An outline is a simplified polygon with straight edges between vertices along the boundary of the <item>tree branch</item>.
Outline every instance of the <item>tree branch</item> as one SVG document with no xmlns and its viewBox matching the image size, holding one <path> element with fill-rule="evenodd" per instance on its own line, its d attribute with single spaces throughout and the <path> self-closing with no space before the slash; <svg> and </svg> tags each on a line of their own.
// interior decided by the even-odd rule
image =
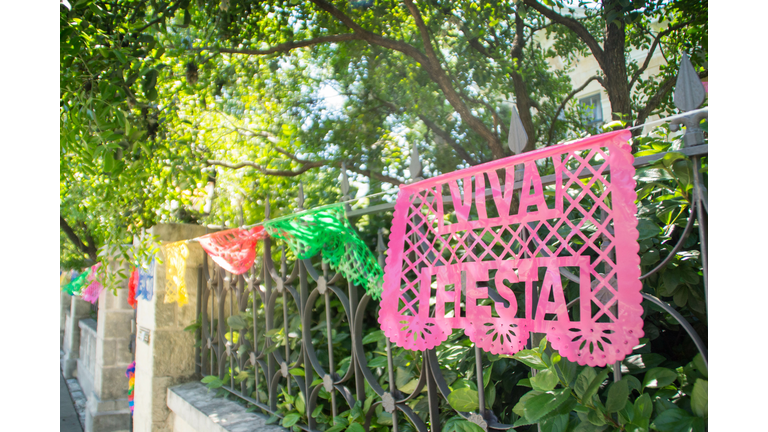
<svg viewBox="0 0 768 432">
<path fill-rule="evenodd" d="M 573 18 L 564 16 L 559 14 L 553 10 L 546 7 L 534 0 L 524 0 L 524 3 L 554 22 L 565 26 L 575 33 L 579 38 L 583 40 L 590 49 L 593 55 L 603 71 L 606 69 L 604 51 L 597 41 L 583 24 Z"/>
<path fill-rule="evenodd" d="M 675 75 L 667 78 L 659 87 L 656 93 L 648 99 L 644 108 L 638 111 L 638 114 L 634 125 L 638 126 L 646 122 L 646 120 L 658 106 L 664 98 L 673 88 L 676 82 L 677 76 Z M 708 76 L 708 71 L 703 71 L 698 74 L 700 79 Z M 642 129 L 637 129 L 635 133 L 642 133 Z"/>
<path fill-rule="evenodd" d="M 685 22 L 672 26 L 665 30 L 657 34 L 657 35 L 654 39 L 642 66 L 638 69 L 632 77 L 629 84 L 630 89 L 633 87 L 637 80 L 640 76 L 647 68 L 658 45 L 659 45 L 661 38 L 668 35 L 674 31 L 682 28 L 693 22 L 693 19 Z"/>
<path fill-rule="evenodd" d="M 346 161 L 346 169 L 351 171 L 368 177 L 380 181 L 392 184 L 397 185 L 403 184 L 403 182 L 395 178 L 376 172 L 371 171 L 370 169 L 364 170 L 352 164 L 348 161 Z M 336 161 L 331 164 L 340 168 L 342 161 Z"/>
<path fill-rule="evenodd" d="M 348 16 L 331 4 L 324 0 L 310 0 L 321 9 L 327 12 L 340 21 L 371 44 L 401 52 L 407 55 L 420 64 L 422 68 L 439 87 L 448 101 L 467 125 L 471 129 L 487 141 L 495 158 L 501 158 L 507 155 L 500 141 L 486 125 L 471 113 L 451 84 L 451 80 L 441 66 L 439 61 L 431 44 L 427 28 L 418 10 L 411 0 L 405 0 L 406 6 L 413 17 L 424 42 L 426 54 L 420 51 L 410 44 L 393 40 L 371 32 L 364 29 Z"/>
<path fill-rule="evenodd" d="M 554 130 L 558 117 L 560 113 L 564 108 L 567 103 L 578 93 L 582 91 L 590 83 L 595 80 L 599 82 L 604 85 L 602 78 L 598 76 L 592 76 L 587 80 L 579 87 L 570 92 L 567 96 L 561 103 L 555 113 L 549 128 L 548 136 L 548 140 L 546 146 L 550 146 L 552 142 Z"/>
<path fill-rule="evenodd" d="M 451 146 L 461 158 L 471 165 L 477 165 L 481 162 L 476 161 L 462 146 L 457 143 L 449 133 L 441 128 L 431 120 L 422 114 L 417 114 L 418 118 L 431 130 L 438 136 Z"/>
<path fill-rule="evenodd" d="M 262 165 L 249 161 L 245 161 L 234 164 L 225 161 L 211 160 L 210 159 L 205 162 L 210 166 L 221 166 L 237 170 L 247 166 L 248 167 L 252 167 L 266 175 L 286 177 L 295 177 L 313 168 L 319 167 L 327 165 L 327 161 L 317 162 L 304 161 L 301 168 L 294 170 L 277 170 L 269 169 Z"/>
<path fill-rule="evenodd" d="M 79 238 L 71 227 L 61 215 L 60 217 L 60 227 L 65 233 L 75 247 L 82 252 L 87 254 L 91 260 L 96 261 L 98 260 L 97 249 L 93 240 L 86 231 L 90 244 L 86 244 Z"/>
<path fill-rule="evenodd" d="M 324 160 L 316 161 L 308 161 L 300 159 L 294 155 L 281 148 L 275 147 L 280 152 L 303 166 L 296 170 L 277 170 L 269 169 L 262 165 L 249 161 L 245 161 L 237 163 L 232 163 L 224 161 L 212 160 L 207 160 L 206 163 L 210 166 L 215 165 L 237 170 L 246 167 L 251 167 L 256 169 L 266 175 L 286 177 L 294 177 L 302 174 L 311 169 L 326 166 L 340 167 L 342 162 L 346 162 L 346 168 L 351 171 L 379 181 L 386 182 L 395 185 L 404 183 L 397 179 L 369 169 L 365 170 L 358 167 L 349 161 L 343 161 L 339 160 L 335 161 Z"/>
<path fill-rule="evenodd" d="M 441 128 L 434 122 L 424 115 L 420 113 L 416 113 L 417 117 L 431 130 L 438 136 L 448 143 L 457 153 L 464 160 L 471 165 L 476 165 L 480 163 L 475 160 L 462 146 L 458 144 L 448 132 Z M 373 96 L 378 100 L 393 113 L 398 113 L 406 112 L 406 110 L 398 107 L 393 103 L 385 100 L 376 95 Z"/>
<path fill-rule="evenodd" d="M 471 102 L 475 104 L 481 105 L 488 110 L 491 114 L 493 118 L 495 123 L 499 125 L 504 133 L 509 134 L 509 127 L 502 120 L 497 111 L 487 102 L 480 99 L 474 98 L 462 92 L 461 95 L 464 99 Z M 531 101 L 532 106 L 534 101 Z"/>
<path fill-rule="evenodd" d="M 206 47 L 194 48 L 195 51 L 211 51 L 232 54 L 257 55 L 266 55 L 276 53 L 284 53 L 297 48 L 312 46 L 325 43 L 340 42 L 354 40 L 364 40 L 363 36 L 355 33 L 346 33 L 337 35 L 323 36 L 311 39 L 300 41 L 293 41 L 280 44 L 262 50 L 250 49 L 234 49 L 224 48 Z"/>
<path fill-rule="evenodd" d="M 364 29 L 351 18 L 342 12 L 330 3 L 324 0 L 310 0 L 321 9 L 325 11 L 344 24 L 356 34 L 360 36 L 361 40 L 364 40 L 372 44 L 395 50 L 403 53 L 411 57 L 422 65 L 426 64 L 428 60 L 426 56 L 411 45 L 398 41 L 387 38 Z"/>
</svg>

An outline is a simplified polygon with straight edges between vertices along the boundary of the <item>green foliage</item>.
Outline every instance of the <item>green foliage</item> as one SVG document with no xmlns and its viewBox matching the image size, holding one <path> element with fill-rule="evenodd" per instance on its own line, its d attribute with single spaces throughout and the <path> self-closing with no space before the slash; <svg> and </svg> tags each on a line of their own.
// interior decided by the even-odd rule
<svg viewBox="0 0 768 432">
<path fill-rule="evenodd" d="M 304 183 L 308 207 L 338 201 L 341 161 L 346 162 L 352 180 L 351 196 L 361 190 L 395 192 L 394 184 L 409 179 L 404 170 L 413 145 L 421 151 L 425 178 L 493 158 L 489 140 L 504 142 L 511 114 L 507 100 L 531 101 L 529 134 L 538 146 L 583 134 L 585 127 L 580 108 L 567 104 L 563 118 L 555 121 L 558 105 L 575 86 L 563 71 L 553 69 L 549 61 L 560 55 L 567 69 L 589 52 L 585 40 L 563 25 L 547 25 L 545 17 L 519 2 L 477 4 L 473 2 L 421 3 L 417 6 L 438 58 L 431 69 L 410 52 L 355 39 L 324 44 L 316 38 L 351 34 L 351 29 L 314 2 L 228 2 L 225 6 L 203 2 L 157 0 L 151 2 L 78 0 L 60 8 L 60 177 L 61 215 L 84 245 L 97 249 L 108 244 L 125 260 L 141 263 L 136 254 L 146 254 L 149 240 L 133 252 L 126 247 L 142 230 L 160 222 L 235 224 L 241 208 L 246 224 L 262 220 L 267 196 L 278 213 L 290 212 L 300 180 Z M 650 48 L 656 21 L 666 20 L 674 27 L 658 39 L 668 58 L 660 76 L 637 77 L 632 103 L 634 112 L 649 108 L 651 98 L 675 72 L 678 52 L 688 51 L 699 70 L 707 65 L 707 4 L 677 1 L 658 4 L 623 2 L 587 7 L 579 21 L 602 44 L 606 25 L 623 25 L 627 34 L 624 50 Z M 400 2 L 384 1 L 361 7 L 331 4 L 364 29 L 423 53 L 426 47 L 409 9 Z M 63 268 L 79 268 L 100 259 L 61 238 Z M 378 229 L 388 224 L 386 213 L 354 220 L 365 240 L 373 240 Z M 642 63 L 627 56 L 628 81 L 642 68 Z M 509 56 L 519 42 L 516 18 L 521 18 L 524 44 L 519 54 Z M 668 93 L 651 113 L 670 112 Z M 283 44 L 312 40 L 306 48 L 287 50 Z M 691 293 L 682 288 L 675 301 L 688 304 Z M 251 163 L 240 169 L 225 167 L 240 162 Z M 450 78 L 448 84 L 438 78 L 441 73 Z"/>
<path fill-rule="evenodd" d="M 613 430 L 647 430 L 652 423 L 654 430 L 667 431 L 704 430 L 706 414 L 706 381 L 699 378 L 693 361 L 683 369 L 682 375 L 670 368 L 653 368 L 644 373 L 630 371 L 620 380 L 612 383 L 609 378 L 610 368 L 596 370 L 588 366 L 578 366 L 563 358 L 537 374 L 548 371 L 559 378 L 555 388 L 545 391 L 533 390 L 521 397 L 513 410 L 520 418 L 515 424 L 549 423 L 556 430 L 597 430 L 605 426 Z M 528 356 L 544 358 L 551 349 L 538 347 L 528 351 Z M 573 382 L 567 378 L 574 374 L 565 371 L 570 369 L 578 372 Z M 687 383 L 692 379 L 697 380 L 692 392 Z M 567 416 L 568 412 L 574 412 L 576 416 Z M 643 385 L 638 384 L 641 375 Z M 564 405 L 568 410 L 559 408 Z"/>
</svg>

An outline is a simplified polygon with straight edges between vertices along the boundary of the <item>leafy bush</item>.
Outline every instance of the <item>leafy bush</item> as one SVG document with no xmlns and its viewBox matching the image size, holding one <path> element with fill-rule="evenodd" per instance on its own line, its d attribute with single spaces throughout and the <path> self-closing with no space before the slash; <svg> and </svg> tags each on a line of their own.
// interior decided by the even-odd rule
<svg viewBox="0 0 768 432">
<path fill-rule="evenodd" d="M 482 385 L 486 404 L 498 422 L 515 425 L 519 431 L 535 431 L 537 422 L 545 432 L 635 431 L 657 430 L 661 432 L 702 431 L 706 428 L 708 375 L 706 364 L 689 336 L 674 317 L 653 303 L 643 301 L 644 337 L 619 367 L 593 368 L 572 363 L 553 350 L 542 335 L 532 335 L 535 347 L 520 352 L 511 357 L 482 353 L 482 377 L 476 376 L 474 346 L 461 330 L 456 330 L 436 351 L 441 374 L 452 392 L 447 400 L 440 398 L 440 418 L 444 432 L 480 431 L 480 427 L 458 415 L 456 411 L 470 412 L 479 410 L 478 385 Z M 707 157 L 702 158 L 700 168 L 679 151 L 680 142 L 671 138 L 664 126 L 654 135 L 635 139 L 636 158 L 667 152 L 663 157 L 637 170 L 638 209 L 641 274 L 647 274 L 662 262 L 680 240 L 691 215 L 694 169 L 699 169 L 706 185 L 707 175 Z M 706 342 L 707 316 L 698 231 L 695 225 L 681 247 L 663 268 L 643 279 L 643 291 L 671 303 Z M 267 338 L 272 342 L 265 352 L 289 350 L 288 365 L 298 362 L 301 323 L 295 300 L 286 301 L 287 327 L 283 321 L 283 297 L 277 296 L 274 328 L 254 341 L 253 313 L 262 324 L 265 320 L 264 307 L 251 299 L 245 311 L 227 320 L 230 331 L 226 340 L 239 345 L 238 354 L 247 357 L 253 346 L 263 347 Z M 329 298 L 331 335 L 327 334 L 324 297 L 319 295 L 313 306 L 317 325 L 310 329 L 313 347 L 325 347 L 330 336 L 338 376 L 344 376 L 352 361 L 351 339 L 344 309 L 340 301 L 332 294 Z M 311 414 L 318 423 L 318 429 L 326 432 L 361 431 L 366 415 L 378 398 L 367 383 L 365 399 L 349 407 L 341 396 L 336 398 L 340 414 L 329 416 L 331 396 L 324 388 L 319 391 L 318 405 Z M 385 337 L 378 324 L 376 306 L 371 301 L 365 312 L 363 341 L 367 364 L 384 390 L 389 390 Z M 417 391 L 423 363 L 422 354 L 392 346 L 395 386 L 402 397 Z M 233 381 L 255 398 L 266 401 L 267 389 L 263 379 L 256 385 L 254 367 L 229 369 L 224 379 L 205 377 L 203 383 L 228 395 L 221 387 Z M 307 423 L 306 402 L 294 384 L 292 388 L 281 387 L 278 406 L 283 426 L 299 430 L 297 423 Z M 425 386 L 406 403 L 424 422 L 429 423 L 427 394 Z M 373 410 L 370 431 L 390 430 L 393 418 L 379 403 Z M 415 429 L 399 412 L 399 429 L 405 432 Z M 322 364 L 330 364 L 327 350 L 318 348 L 316 354 Z M 578 293 L 578 284 L 564 280 L 564 290 Z M 304 377 L 306 372 L 300 367 L 289 370 L 292 375 Z M 322 384 L 318 377 L 311 382 L 312 387 Z M 618 372 L 622 379 L 613 382 Z"/>
</svg>

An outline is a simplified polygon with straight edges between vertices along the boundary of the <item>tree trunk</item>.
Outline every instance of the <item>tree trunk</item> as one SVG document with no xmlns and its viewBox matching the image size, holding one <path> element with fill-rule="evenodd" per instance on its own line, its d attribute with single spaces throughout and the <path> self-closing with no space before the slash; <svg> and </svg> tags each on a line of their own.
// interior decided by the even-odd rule
<svg viewBox="0 0 768 432">
<path fill-rule="evenodd" d="M 625 52 L 625 41 L 626 35 L 624 22 L 619 21 L 620 18 L 615 21 L 607 25 L 605 32 L 604 47 L 604 58 L 603 71 L 605 75 L 605 88 L 608 95 L 611 107 L 612 120 L 620 120 L 622 115 L 628 124 L 632 124 L 632 114 L 630 92 L 626 65 Z M 606 10 L 610 7 L 606 2 Z M 617 3 L 615 7 L 620 7 Z"/>
<path fill-rule="evenodd" d="M 525 131 L 528 137 L 522 153 L 534 150 L 536 141 L 536 136 L 531 113 L 531 108 L 532 104 L 524 80 L 517 70 L 514 70 L 510 73 L 513 80 L 518 112 Z M 523 49 L 525 45 L 524 26 L 523 19 L 517 14 L 515 15 L 516 37 L 512 50 L 511 56 L 516 59 L 518 67 L 521 67 L 523 60 Z"/>
</svg>

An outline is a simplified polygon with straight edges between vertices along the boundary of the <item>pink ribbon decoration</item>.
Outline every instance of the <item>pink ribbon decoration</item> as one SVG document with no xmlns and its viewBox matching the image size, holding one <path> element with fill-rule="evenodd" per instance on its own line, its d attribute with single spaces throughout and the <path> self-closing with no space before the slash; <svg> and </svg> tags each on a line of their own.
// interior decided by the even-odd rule
<svg viewBox="0 0 768 432">
<path fill-rule="evenodd" d="M 86 289 L 83 292 L 81 296 L 82 300 L 91 302 L 93 305 L 97 302 L 101 292 L 103 290 L 103 286 L 100 282 L 96 280 L 96 276 L 97 270 L 101 265 L 101 263 L 97 263 L 96 265 L 92 266 L 91 270 L 88 276 L 88 280 L 90 283 Z"/>
<path fill-rule="evenodd" d="M 266 237 L 267 235 L 262 226 L 257 226 L 247 230 L 237 228 L 205 235 L 199 238 L 198 241 L 201 246 L 217 264 L 226 270 L 234 274 L 243 274 L 252 266 L 255 259 L 255 248 L 258 241 Z"/>
<path fill-rule="evenodd" d="M 494 354 L 510 355 L 523 349 L 531 332 L 545 333 L 553 348 L 569 360 L 592 366 L 602 366 L 624 359 L 643 336 L 637 219 L 633 158 L 628 142 L 630 131 L 617 131 L 513 156 L 407 185 L 401 185 L 395 207 L 385 271 L 379 323 L 392 342 L 409 350 L 428 350 L 441 344 L 458 327 L 479 347 Z M 569 292 L 578 292 L 579 303 L 569 310 L 564 288 L 569 282 L 564 273 L 577 281 Z M 444 211 L 443 202 L 453 203 L 455 216 Z M 522 181 L 515 182 L 515 169 L 522 170 Z M 542 178 L 538 170 L 543 168 L 554 173 Z"/>
</svg>

